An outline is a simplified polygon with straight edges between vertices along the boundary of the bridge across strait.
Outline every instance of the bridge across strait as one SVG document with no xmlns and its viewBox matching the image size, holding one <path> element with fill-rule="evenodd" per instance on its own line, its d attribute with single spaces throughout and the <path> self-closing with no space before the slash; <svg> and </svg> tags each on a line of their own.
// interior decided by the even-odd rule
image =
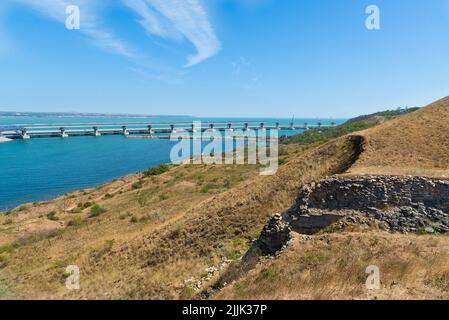
<svg viewBox="0 0 449 320">
<path fill-rule="evenodd" d="M 0 126 L 0 136 L 10 139 L 21 139 L 40 138 L 59 137 L 66 138 L 72 136 L 132 135 L 146 135 L 157 138 L 164 134 L 170 135 L 179 131 L 194 132 L 203 131 L 214 131 L 221 132 L 243 130 L 241 131 L 254 130 L 305 130 L 324 127 L 334 126 L 336 124 L 325 125 L 318 123 L 310 126 L 308 123 L 296 124 L 292 122 L 287 125 L 283 125 L 278 122 L 273 124 L 267 124 L 261 121 L 238 122 L 204 122 L 152 123 L 137 122 L 117 123 L 76 123 L 54 124 L 38 124 L 22 125 Z"/>
</svg>

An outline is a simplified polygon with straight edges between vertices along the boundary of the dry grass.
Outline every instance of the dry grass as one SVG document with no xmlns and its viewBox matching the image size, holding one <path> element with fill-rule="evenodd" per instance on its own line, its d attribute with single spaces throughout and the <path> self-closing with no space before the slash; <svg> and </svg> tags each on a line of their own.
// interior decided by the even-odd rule
<svg viewBox="0 0 449 320">
<path fill-rule="evenodd" d="M 440 100 L 427 107 L 415 112 L 384 123 L 378 126 L 359 133 L 365 137 L 365 151 L 348 173 L 352 174 L 371 174 L 420 175 L 437 177 L 441 176 L 448 177 L 449 171 L 449 97 Z"/>
<path fill-rule="evenodd" d="M 350 233 L 317 235 L 302 243 L 296 242 L 277 259 L 262 263 L 247 275 L 215 295 L 213 299 L 378 299 L 449 299 L 449 236 L 424 236 L 391 234 L 379 232 L 365 232 L 363 233 Z M 381 290 L 367 290 L 365 284 L 367 276 L 365 272 L 368 265 L 376 265 L 380 268 Z"/>
<path fill-rule="evenodd" d="M 186 165 L 174 167 L 168 172 L 156 177 L 132 175 L 97 188 L 74 193 L 46 203 L 30 204 L 0 218 L 0 297 L 27 298 L 106 299 L 173 299 L 189 297 L 192 293 L 186 281 L 203 279 L 207 267 L 221 264 L 222 258 L 235 259 L 244 254 L 271 214 L 284 211 L 292 205 L 301 186 L 329 175 L 344 173 L 394 173 L 442 175 L 449 169 L 449 142 L 445 128 L 449 122 L 448 101 L 442 100 L 429 108 L 388 122 L 357 135 L 346 136 L 313 148 L 295 145 L 283 146 L 279 156 L 282 164 L 275 176 L 259 176 L 257 166 L 224 166 Z M 367 263 L 378 263 L 385 274 L 384 285 L 394 288 L 376 293 L 379 298 L 398 297 L 447 297 L 447 237 L 419 237 L 402 235 L 347 233 L 326 235 L 328 240 L 315 239 L 301 246 L 297 245 L 269 266 L 262 266 L 216 297 L 275 298 L 370 298 L 361 285 Z M 66 291 L 64 274 L 65 267 L 74 264 L 81 268 L 81 291 Z M 94 202 L 106 210 L 100 214 L 91 215 L 91 208 Z M 364 150 L 359 149 L 364 139 Z"/>
</svg>

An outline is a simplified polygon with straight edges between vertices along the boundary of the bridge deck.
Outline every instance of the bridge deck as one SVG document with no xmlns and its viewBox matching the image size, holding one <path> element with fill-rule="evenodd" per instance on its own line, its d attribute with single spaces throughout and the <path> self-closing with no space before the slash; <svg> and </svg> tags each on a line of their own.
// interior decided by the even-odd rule
<svg viewBox="0 0 449 320">
<path fill-rule="evenodd" d="M 156 138 L 162 134 L 170 134 L 182 131 L 188 132 L 213 130 L 219 132 L 224 132 L 230 130 L 259 130 L 263 129 L 272 130 L 304 130 L 325 127 L 329 127 L 329 125 L 306 125 L 308 124 L 298 125 L 293 124 L 287 125 L 281 125 L 279 124 L 266 126 L 263 122 L 234 122 L 230 123 L 222 122 L 202 122 L 200 127 L 190 123 L 176 123 L 172 124 L 166 123 L 157 123 L 153 124 L 137 123 L 94 123 L 50 124 L 18 125 L 4 127 L 0 127 L 0 135 L 7 138 L 16 139 L 42 138 L 57 137 L 88 136 L 115 135 L 151 135 Z"/>
</svg>

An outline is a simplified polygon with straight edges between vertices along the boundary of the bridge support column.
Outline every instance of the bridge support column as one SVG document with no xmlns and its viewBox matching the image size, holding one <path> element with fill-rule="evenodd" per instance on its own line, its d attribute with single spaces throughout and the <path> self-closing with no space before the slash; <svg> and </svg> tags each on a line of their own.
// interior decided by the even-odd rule
<svg viewBox="0 0 449 320">
<path fill-rule="evenodd" d="M 249 127 L 249 125 L 250 124 L 246 123 L 244 125 L 244 131 L 247 131 Z"/>
<path fill-rule="evenodd" d="M 93 134 L 93 135 L 98 137 L 102 135 L 101 134 L 98 128 L 99 127 L 93 127 L 93 131 L 94 129 Z"/>
<path fill-rule="evenodd" d="M 214 124 L 210 124 L 210 130 L 211 132 L 215 132 L 216 130 L 214 128 Z"/>
<path fill-rule="evenodd" d="M 199 123 L 194 124 L 196 123 L 192 123 L 191 128 L 192 133 L 199 132 L 201 129 L 199 125 L 197 124 Z"/>
<path fill-rule="evenodd" d="M 171 124 L 170 127 L 170 129 L 172 133 L 176 133 L 175 125 Z"/>
<path fill-rule="evenodd" d="M 129 132 L 126 126 L 122 126 L 122 129 L 123 135 L 128 136 L 129 134 Z"/>
<path fill-rule="evenodd" d="M 30 139 L 30 135 L 28 133 L 27 129 L 23 129 L 20 134 L 21 134 L 21 138 L 24 140 L 26 140 Z"/>
<path fill-rule="evenodd" d="M 60 134 L 61 138 L 67 138 L 68 136 L 68 135 L 64 127 L 61 127 L 60 130 Z"/>
<path fill-rule="evenodd" d="M 147 126 L 149 135 L 152 136 L 153 132 L 152 125 L 149 125 Z"/>
<path fill-rule="evenodd" d="M 227 131 L 231 132 L 235 130 L 232 128 L 232 125 L 233 124 L 229 123 L 227 125 Z"/>
<path fill-rule="evenodd" d="M 308 130 L 309 129 L 307 121 L 305 124 L 304 122 L 304 126 L 305 130 Z"/>
<path fill-rule="evenodd" d="M 280 128 L 280 124 L 278 121 L 275 125 L 276 130 L 279 130 Z"/>
</svg>

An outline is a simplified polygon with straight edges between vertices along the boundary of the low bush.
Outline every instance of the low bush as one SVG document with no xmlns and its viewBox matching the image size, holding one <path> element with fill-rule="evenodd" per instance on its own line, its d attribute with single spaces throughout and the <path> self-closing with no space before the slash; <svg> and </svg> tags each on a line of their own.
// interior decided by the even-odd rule
<svg viewBox="0 0 449 320">
<path fill-rule="evenodd" d="M 160 175 L 170 170 L 170 167 L 166 164 L 161 164 L 157 166 L 149 169 L 144 172 L 144 175 L 147 176 L 155 176 Z"/>
</svg>

